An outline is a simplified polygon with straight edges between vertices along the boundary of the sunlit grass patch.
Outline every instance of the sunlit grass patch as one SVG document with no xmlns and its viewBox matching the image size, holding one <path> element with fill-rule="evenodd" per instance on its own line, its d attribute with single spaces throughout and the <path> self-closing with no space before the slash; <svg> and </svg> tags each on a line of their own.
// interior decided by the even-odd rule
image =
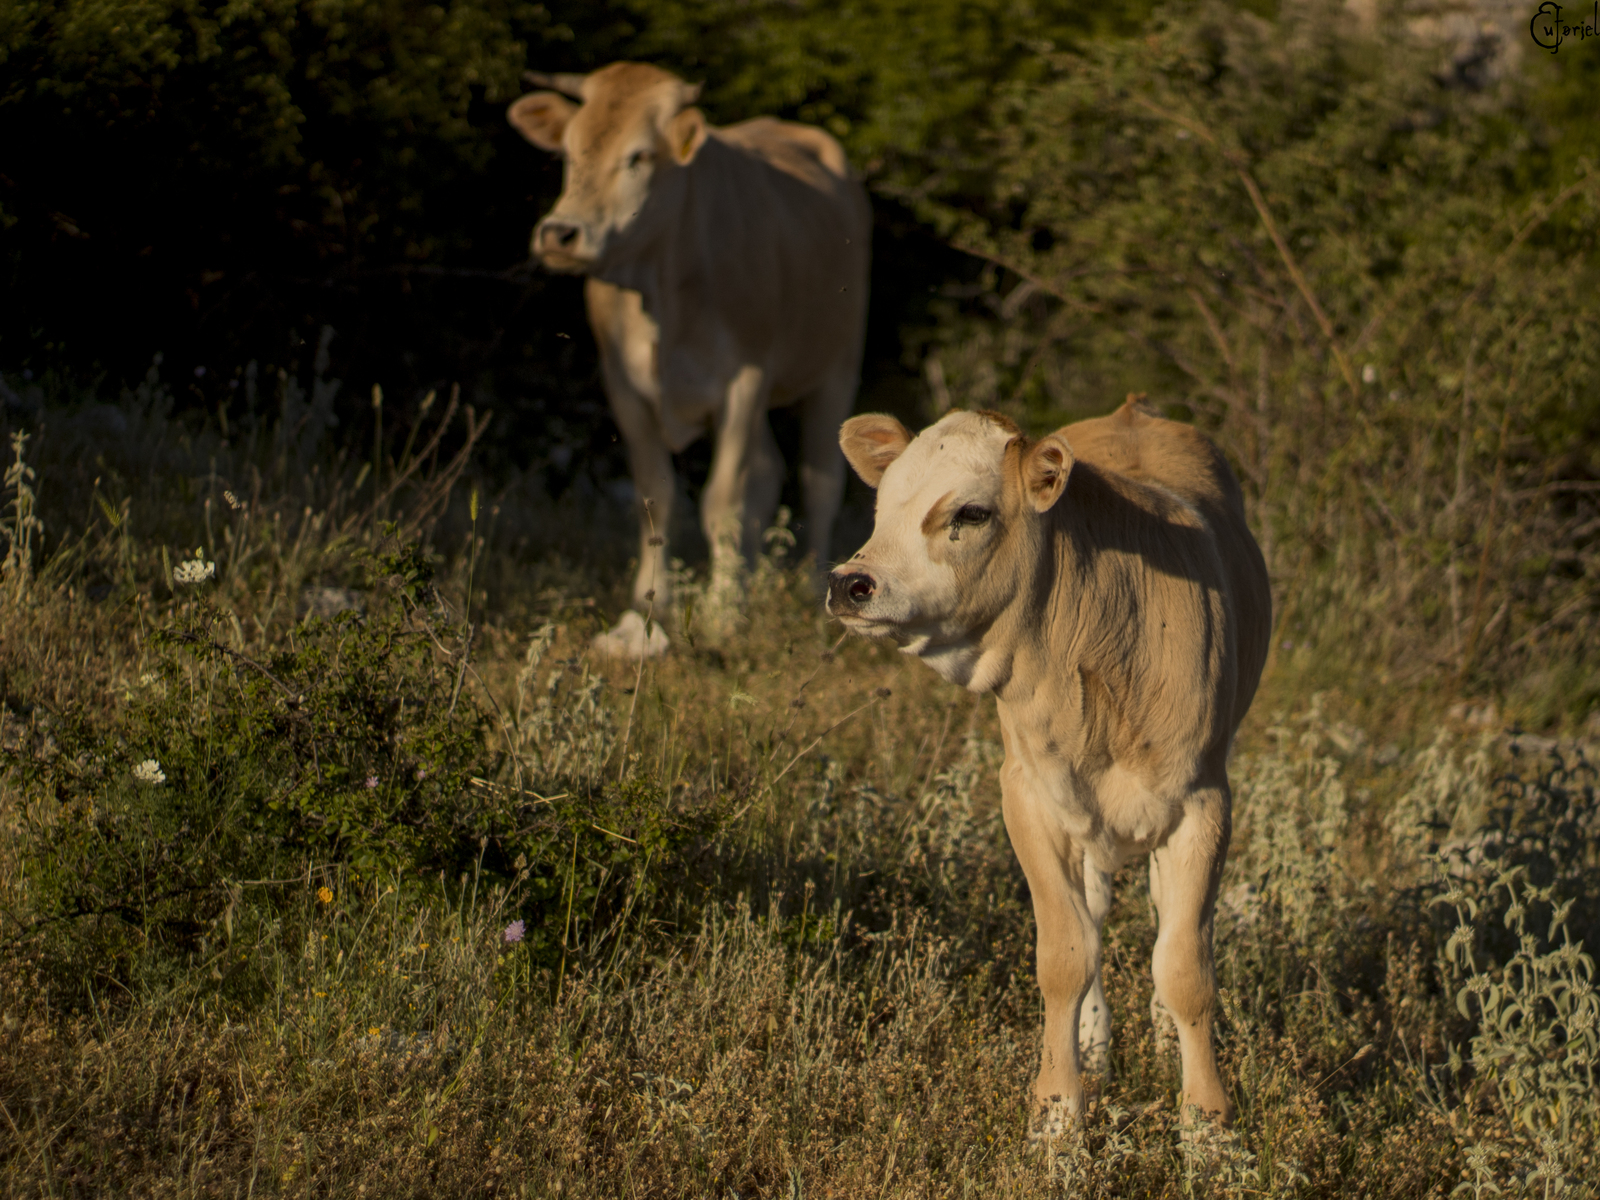
<svg viewBox="0 0 1600 1200">
<path fill-rule="evenodd" d="M 142 541 L 134 505 L 78 558 L 40 560 L 5 605 L 0 794 L 0 1159 L 17 1194 L 700 1196 L 1399 1196 L 1586 1195 L 1597 1145 L 1587 952 L 1600 911 L 1596 777 L 1581 745 L 1443 723 L 1372 723 L 1359 695 L 1270 680 L 1233 757 L 1236 831 L 1217 911 L 1221 1058 L 1240 1116 L 1230 1135 L 1185 1129 L 1174 1048 L 1151 1023 L 1149 961 L 1156 934 L 1142 862 L 1124 867 L 1104 947 L 1113 1059 L 1081 1128 L 1043 1151 L 1026 1147 L 1026 1093 L 1040 1051 L 1030 903 L 999 817 L 999 735 L 992 704 L 940 683 L 893 649 L 841 639 L 819 610 L 810 574 L 774 549 L 750 574 L 743 626 L 702 637 L 686 604 L 671 655 L 639 665 L 596 660 L 587 647 L 610 613 L 563 573 L 405 542 L 375 523 L 315 560 L 359 602 L 341 611 L 264 615 L 262 595 L 289 593 L 279 566 L 253 576 L 201 535 Z M 283 540 L 313 536 L 316 510 L 254 542 L 258 564 L 296 562 Z M 527 584 L 505 608 L 467 601 L 483 572 Z M 94 562 L 120 563 L 115 592 L 87 599 Z"/>
</svg>

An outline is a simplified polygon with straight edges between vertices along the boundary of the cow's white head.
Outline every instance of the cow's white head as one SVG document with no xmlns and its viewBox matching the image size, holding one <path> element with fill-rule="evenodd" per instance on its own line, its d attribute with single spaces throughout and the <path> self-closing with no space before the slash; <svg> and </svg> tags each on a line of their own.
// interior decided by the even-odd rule
<svg viewBox="0 0 1600 1200">
<path fill-rule="evenodd" d="M 508 110 L 508 120 L 531 143 L 565 158 L 564 188 L 556 204 L 534 230 L 530 250 L 548 269 L 593 273 L 627 256 L 630 247 L 647 245 L 674 205 L 675 193 L 682 188 L 681 170 L 695 159 L 708 134 L 704 115 L 692 105 L 700 89 L 665 71 L 644 64 L 616 63 L 586 76 L 553 76 L 548 80 L 584 103 L 575 105 L 554 90 L 521 96 Z"/>
<path fill-rule="evenodd" d="M 1008 419 L 994 414 L 953 412 L 914 438 L 894 417 L 874 414 L 854 417 L 843 424 L 839 440 L 848 460 L 865 482 L 878 489 L 874 533 L 860 552 L 831 572 L 827 608 L 853 632 L 896 640 L 909 652 L 931 656 L 971 642 L 1013 600 L 1041 550 L 1040 520 L 1062 495 L 1073 463 L 1072 451 L 1058 433 L 1030 443 Z"/>
</svg>

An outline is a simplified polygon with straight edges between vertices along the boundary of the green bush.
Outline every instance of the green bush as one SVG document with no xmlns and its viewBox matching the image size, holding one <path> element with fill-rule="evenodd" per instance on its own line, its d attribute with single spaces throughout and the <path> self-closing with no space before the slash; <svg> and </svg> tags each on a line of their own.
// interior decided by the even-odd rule
<svg viewBox="0 0 1600 1200">
<path fill-rule="evenodd" d="M 517 900 L 531 954 L 551 966 L 581 946 L 594 953 L 630 919 L 688 899 L 670 886 L 685 877 L 686 856 L 716 829 L 715 811 L 670 806 L 657 784 L 607 771 L 618 741 L 609 709 L 598 702 L 599 681 L 562 663 L 535 680 L 549 631 L 535 637 L 523 683 L 542 685 L 542 696 L 503 719 L 468 680 L 468 636 L 434 589 L 432 561 L 412 545 L 368 557 L 364 610 L 301 620 L 279 648 L 258 658 L 235 648 L 229 614 L 205 594 L 216 565 L 196 556 L 170 568 L 179 597 L 149 640 L 151 659 L 110 725 L 83 709 L 40 721 L 31 743 L 3 751 L 21 790 L 19 851 L 30 911 L 12 937 L 55 937 L 56 953 L 114 979 L 193 951 L 222 922 L 270 920 L 279 894 L 303 891 L 322 880 L 352 886 L 387 881 L 411 892 L 431 879 L 455 886 L 468 875 L 522 885 Z"/>
</svg>

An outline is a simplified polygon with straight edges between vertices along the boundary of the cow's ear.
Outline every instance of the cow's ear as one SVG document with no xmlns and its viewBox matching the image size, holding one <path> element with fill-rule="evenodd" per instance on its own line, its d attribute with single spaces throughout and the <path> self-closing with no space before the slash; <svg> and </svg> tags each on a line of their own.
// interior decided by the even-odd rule
<svg viewBox="0 0 1600 1200">
<path fill-rule="evenodd" d="M 1022 461 L 1021 472 L 1024 492 L 1035 511 L 1042 513 L 1054 506 L 1064 489 L 1075 458 L 1066 440 L 1057 433 L 1052 433 L 1027 448 Z"/>
<path fill-rule="evenodd" d="M 522 96 L 507 109 L 507 120 L 530 142 L 543 150 L 555 152 L 561 149 L 564 130 L 579 107 L 554 92 L 538 92 Z"/>
<path fill-rule="evenodd" d="M 681 165 L 687 165 L 694 159 L 707 136 L 707 126 L 703 113 L 698 108 L 691 107 L 680 110 L 669 122 L 666 132 L 667 142 L 674 160 Z"/>
<path fill-rule="evenodd" d="M 866 414 L 851 418 L 844 423 L 840 432 L 840 444 L 847 460 L 867 485 L 876 489 L 890 465 L 897 459 L 910 443 L 912 436 L 896 418 L 883 414 Z"/>
</svg>

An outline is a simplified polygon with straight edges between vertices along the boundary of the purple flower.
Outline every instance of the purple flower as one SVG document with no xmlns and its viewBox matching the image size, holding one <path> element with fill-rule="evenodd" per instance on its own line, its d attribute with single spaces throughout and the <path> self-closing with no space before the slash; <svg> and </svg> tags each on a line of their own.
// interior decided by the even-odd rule
<svg viewBox="0 0 1600 1200">
<path fill-rule="evenodd" d="M 379 778 L 375 775 L 369 775 L 366 780 L 365 785 L 368 790 L 375 789 L 379 786 Z"/>
<path fill-rule="evenodd" d="M 515 944 L 522 941 L 525 933 L 525 922 L 519 919 L 510 923 L 503 932 L 503 939 L 508 944 Z"/>
</svg>

